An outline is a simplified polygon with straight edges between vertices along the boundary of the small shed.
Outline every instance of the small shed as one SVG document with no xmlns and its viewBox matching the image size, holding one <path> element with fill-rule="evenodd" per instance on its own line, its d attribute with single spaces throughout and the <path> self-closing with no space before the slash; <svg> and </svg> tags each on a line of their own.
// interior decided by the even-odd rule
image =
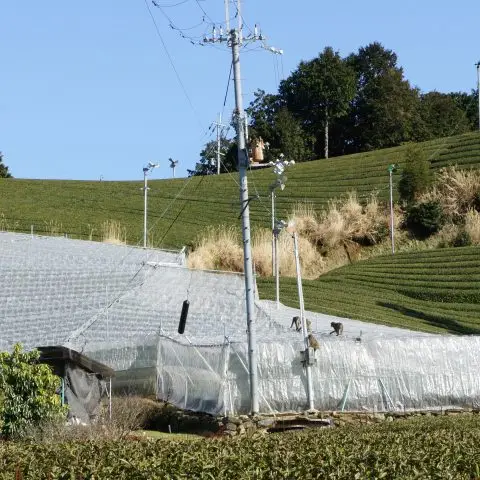
<svg viewBox="0 0 480 480">
<path fill-rule="evenodd" d="M 60 395 L 62 399 L 62 404 L 69 404 L 69 419 L 75 419 L 82 423 L 89 423 L 97 417 L 102 397 L 106 395 L 111 399 L 111 380 L 115 374 L 113 369 L 78 352 L 63 346 L 46 346 L 38 348 L 40 355 L 39 361 L 51 366 L 54 373 L 62 379 Z"/>
</svg>

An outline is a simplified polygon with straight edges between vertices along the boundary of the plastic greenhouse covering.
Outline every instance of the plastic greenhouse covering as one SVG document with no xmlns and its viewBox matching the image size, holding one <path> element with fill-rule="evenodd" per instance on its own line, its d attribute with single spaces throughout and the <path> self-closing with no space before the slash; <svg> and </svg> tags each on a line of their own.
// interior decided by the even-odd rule
<svg viewBox="0 0 480 480">
<path fill-rule="evenodd" d="M 18 341 L 27 347 L 62 345 L 81 352 L 116 370 L 116 391 L 155 392 L 158 397 L 186 409 L 216 414 L 247 413 L 250 409 L 244 277 L 238 274 L 187 269 L 183 252 L 172 252 L 67 239 L 0 232 L 0 348 L 5 351 Z M 343 318 L 344 336 L 330 336 L 330 323 L 338 318 L 307 311 L 314 334 L 320 343 L 312 370 L 315 409 L 324 410 L 405 410 L 478 405 L 480 397 L 479 355 L 480 337 L 425 334 Z M 307 407 L 305 368 L 302 364 L 303 338 L 289 324 L 298 310 L 256 298 L 255 304 L 260 412 L 300 411 Z M 177 332 L 182 304 L 187 299 L 191 302 L 184 335 Z"/>
</svg>

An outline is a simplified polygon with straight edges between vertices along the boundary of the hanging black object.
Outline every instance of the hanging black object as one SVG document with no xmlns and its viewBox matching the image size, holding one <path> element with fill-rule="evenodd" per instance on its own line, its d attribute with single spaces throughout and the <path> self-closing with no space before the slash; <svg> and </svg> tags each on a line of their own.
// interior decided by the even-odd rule
<svg viewBox="0 0 480 480">
<path fill-rule="evenodd" d="M 189 306 L 189 301 L 187 300 L 186 299 L 183 303 L 178 330 L 178 334 L 183 334 L 185 330 L 185 327 L 188 314 Z"/>
</svg>

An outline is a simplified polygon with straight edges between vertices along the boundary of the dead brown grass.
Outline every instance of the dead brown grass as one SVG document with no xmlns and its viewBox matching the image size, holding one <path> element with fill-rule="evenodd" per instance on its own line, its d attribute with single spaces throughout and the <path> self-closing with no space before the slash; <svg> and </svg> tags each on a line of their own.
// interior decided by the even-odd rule
<svg viewBox="0 0 480 480">
<path fill-rule="evenodd" d="M 220 226 L 216 227 L 210 227 L 202 234 L 197 237 L 194 243 L 194 249 L 190 254 L 188 258 L 188 264 L 190 268 L 213 270 L 222 270 L 239 272 L 243 271 L 243 251 L 241 247 L 241 243 L 240 232 L 236 228 L 228 226 Z"/>
<path fill-rule="evenodd" d="M 101 232 L 102 241 L 106 243 L 121 245 L 126 244 L 126 229 L 119 221 L 113 220 L 107 220 L 102 223 L 100 230 Z"/>
<path fill-rule="evenodd" d="M 442 206 L 444 213 L 452 219 L 458 219 L 469 211 L 474 205 L 476 197 L 480 191 L 480 170 L 462 170 L 455 166 L 443 168 L 438 172 L 436 178 L 436 183 L 432 190 L 428 192 L 421 197 L 420 201 L 438 201 Z"/>
<path fill-rule="evenodd" d="M 465 231 L 469 236 L 473 245 L 480 245 L 480 212 L 473 209 L 470 209 L 465 216 Z"/>
</svg>

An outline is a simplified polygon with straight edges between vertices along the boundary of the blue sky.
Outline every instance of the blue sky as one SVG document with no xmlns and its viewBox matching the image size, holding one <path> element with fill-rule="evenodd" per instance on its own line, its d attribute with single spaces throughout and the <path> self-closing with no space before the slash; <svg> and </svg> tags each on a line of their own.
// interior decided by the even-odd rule
<svg viewBox="0 0 480 480">
<path fill-rule="evenodd" d="M 230 65 L 230 53 L 226 47 L 193 45 L 172 28 L 164 15 L 147 0 L 189 99 L 185 95 L 158 36 L 144 0 L 86 0 L 82 2 L 15 0 L 0 2 L 2 37 L 0 51 L 0 147 L 13 176 L 23 178 L 79 179 L 132 180 L 142 178 L 142 166 L 150 161 L 161 163 L 151 178 L 167 178 L 171 176 L 168 157 L 178 158 L 177 176 L 186 176 L 186 168 L 193 168 L 202 147 L 209 139 L 208 127 L 222 109 Z M 376 0 L 325 2 L 316 0 L 290 1 L 245 0 L 242 4 L 243 17 L 250 28 L 258 22 L 269 44 L 285 50 L 282 59 L 261 49 L 245 48 L 241 56 L 245 107 L 258 87 L 275 93 L 279 78 L 288 76 L 301 60 L 311 59 L 328 45 L 346 55 L 371 42 L 378 41 L 396 52 L 409 80 L 423 91 L 469 91 L 476 86 L 475 62 L 480 58 L 479 26 L 480 4 L 477 0 L 461 0 L 454 2 L 425 0 L 390 2 Z M 218 23 L 224 19 L 223 0 L 158 0 L 164 11 L 177 26 L 184 28 L 200 25 L 183 33 L 198 36 L 210 29 L 209 18 Z M 231 84 L 224 113 L 228 118 L 233 108 L 233 88 Z M 203 23 L 202 7 L 209 15 Z"/>
</svg>

